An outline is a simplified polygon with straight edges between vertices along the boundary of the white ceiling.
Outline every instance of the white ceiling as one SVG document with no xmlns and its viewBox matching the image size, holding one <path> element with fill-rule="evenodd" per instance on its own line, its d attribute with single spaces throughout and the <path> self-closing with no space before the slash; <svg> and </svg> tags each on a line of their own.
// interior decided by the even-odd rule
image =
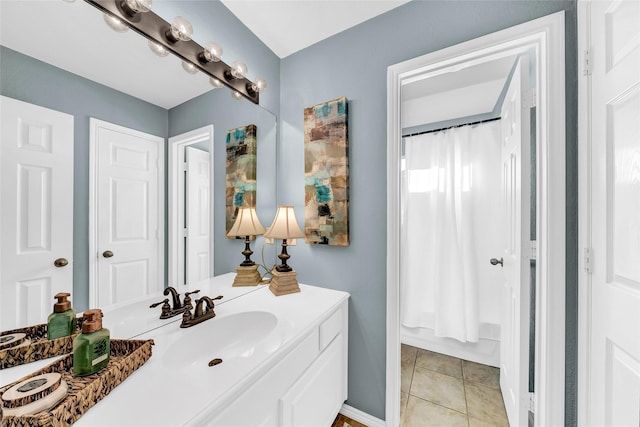
<svg viewBox="0 0 640 427">
<path fill-rule="evenodd" d="M 60 68 L 167 109 L 175 106 L 211 90 L 208 80 L 203 74 L 189 75 L 182 70 L 179 60 L 172 55 L 161 59 L 150 52 L 144 39 L 132 31 L 118 34 L 109 29 L 103 21 L 102 14 L 85 2 L 79 0 L 72 3 L 60 0 L 0 0 L 0 44 Z M 279 56 L 283 57 L 406 2 L 408 0 L 354 0 L 344 1 L 322 0 L 224 0 L 224 4 Z M 178 0 L 161 0 L 165 2 Z"/>
<path fill-rule="evenodd" d="M 406 128 L 428 124 L 438 123 L 465 117 L 470 117 L 493 112 L 498 102 L 517 57 L 513 55 L 502 58 L 485 62 L 428 78 L 417 77 L 411 82 L 402 86 L 402 127 Z"/>
<path fill-rule="evenodd" d="M 338 33 L 406 3 L 411 0 L 350 0 L 346 1 L 330 0 L 220 0 L 237 17 L 280 58 L 286 57 L 298 51 Z"/>
</svg>

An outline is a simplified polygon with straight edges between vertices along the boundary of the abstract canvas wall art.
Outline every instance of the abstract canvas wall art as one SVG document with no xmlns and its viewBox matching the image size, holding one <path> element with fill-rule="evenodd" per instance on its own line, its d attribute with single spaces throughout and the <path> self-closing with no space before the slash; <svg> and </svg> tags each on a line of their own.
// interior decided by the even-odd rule
<svg viewBox="0 0 640 427">
<path fill-rule="evenodd" d="M 256 125 L 251 124 L 246 126 L 228 130 L 226 136 L 226 234 L 232 229 L 239 207 L 256 207 L 256 202 L 257 144 L 257 129 Z"/>
<path fill-rule="evenodd" d="M 349 184 L 348 155 L 348 121 L 347 109 L 348 103 L 346 96 L 304 109 L 305 194 L 305 226 L 306 242 L 310 244 L 349 246 L 348 190 Z"/>
</svg>

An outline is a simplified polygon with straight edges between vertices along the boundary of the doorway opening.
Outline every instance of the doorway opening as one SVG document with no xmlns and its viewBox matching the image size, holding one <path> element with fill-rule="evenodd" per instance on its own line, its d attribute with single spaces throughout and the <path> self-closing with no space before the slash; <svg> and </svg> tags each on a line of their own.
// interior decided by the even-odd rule
<svg viewBox="0 0 640 427">
<path fill-rule="evenodd" d="M 176 288 L 211 277 L 214 271 L 213 250 L 214 241 L 213 230 L 213 178 L 213 124 L 180 135 L 169 138 L 169 237 L 168 241 L 169 255 L 169 276 L 168 285 Z"/>
<path fill-rule="evenodd" d="M 564 153 L 565 145 L 564 125 L 564 13 L 558 13 L 392 66 L 388 73 L 388 153 L 387 294 L 387 391 L 386 420 L 388 426 L 397 426 L 399 422 L 400 394 L 400 284 L 402 280 L 402 258 L 407 255 L 402 243 L 402 146 L 401 141 L 404 116 L 402 97 L 404 87 L 418 81 L 425 80 L 517 55 L 527 56 L 532 51 L 534 60 L 529 72 L 536 83 L 536 150 L 539 160 L 536 166 L 536 226 L 538 238 L 537 246 L 534 250 L 538 284 L 536 291 L 535 381 L 537 397 L 534 408 L 536 425 L 562 425 L 564 417 L 564 287 L 557 284 L 564 283 Z M 526 399 L 519 395 L 517 400 L 518 413 L 528 409 L 528 396 L 525 392 Z"/>
</svg>

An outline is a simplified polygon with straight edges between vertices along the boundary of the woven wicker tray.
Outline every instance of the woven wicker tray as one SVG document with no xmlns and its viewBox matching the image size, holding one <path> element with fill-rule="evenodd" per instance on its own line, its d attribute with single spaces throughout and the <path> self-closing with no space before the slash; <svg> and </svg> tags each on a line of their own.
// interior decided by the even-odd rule
<svg viewBox="0 0 640 427">
<path fill-rule="evenodd" d="M 75 422 L 94 405 L 102 399 L 151 357 L 153 340 L 111 340 L 111 346 L 110 361 L 106 368 L 95 374 L 83 377 L 76 377 L 72 374 L 73 360 L 73 355 L 69 354 L 65 357 L 33 373 L 29 377 L 45 373 L 59 372 L 67 383 L 69 388 L 69 393 L 66 398 L 53 408 L 35 415 L 11 416 L 3 416 L 1 420 L 1 427 L 28 426 L 67 426 Z M 11 387 L 27 378 L 27 376 L 13 383 L 0 388 L 0 396 Z"/>
<path fill-rule="evenodd" d="M 33 326 L 0 332 L 0 336 L 15 333 L 25 333 L 31 341 L 31 344 L 19 347 L 0 350 L 0 369 L 10 368 L 15 366 L 69 353 L 73 352 L 73 343 L 74 335 L 51 340 L 47 339 L 47 324 L 41 324 Z"/>
</svg>

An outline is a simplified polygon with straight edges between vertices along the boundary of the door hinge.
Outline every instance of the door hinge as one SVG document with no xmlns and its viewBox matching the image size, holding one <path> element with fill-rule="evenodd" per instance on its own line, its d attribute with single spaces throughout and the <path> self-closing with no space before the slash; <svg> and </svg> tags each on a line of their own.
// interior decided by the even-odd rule
<svg viewBox="0 0 640 427">
<path fill-rule="evenodd" d="M 189 228 L 185 227 L 183 229 L 183 236 L 181 237 L 187 238 L 188 236 L 188 229 Z"/>
<path fill-rule="evenodd" d="M 182 166 L 182 170 L 185 172 L 188 172 L 189 170 L 189 164 L 187 162 L 183 162 Z"/>
<path fill-rule="evenodd" d="M 522 106 L 523 109 L 529 109 L 535 107 L 536 107 L 536 89 L 532 87 L 529 91 L 525 91 L 523 95 Z"/>
<path fill-rule="evenodd" d="M 529 410 L 531 413 L 535 413 L 535 394 L 532 392 L 530 392 L 529 395 Z"/>
<path fill-rule="evenodd" d="M 592 272 L 592 261 L 593 256 L 591 248 L 584 248 L 584 255 L 583 259 L 584 265 L 584 270 L 587 274 L 591 274 Z"/>
<path fill-rule="evenodd" d="M 531 248 L 530 256 L 530 260 L 536 260 L 537 258 L 537 241 L 533 240 L 535 241 L 530 241 L 530 250 Z"/>
<path fill-rule="evenodd" d="M 586 76 L 591 75 L 591 66 L 592 68 L 591 62 L 590 51 L 591 50 L 587 49 L 583 52 L 583 75 Z"/>
<path fill-rule="evenodd" d="M 537 106 L 537 97 L 536 93 L 537 93 L 535 88 L 531 88 L 530 90 L 529 103 L 529 108 L 533 108 Z"/>
</svg>

